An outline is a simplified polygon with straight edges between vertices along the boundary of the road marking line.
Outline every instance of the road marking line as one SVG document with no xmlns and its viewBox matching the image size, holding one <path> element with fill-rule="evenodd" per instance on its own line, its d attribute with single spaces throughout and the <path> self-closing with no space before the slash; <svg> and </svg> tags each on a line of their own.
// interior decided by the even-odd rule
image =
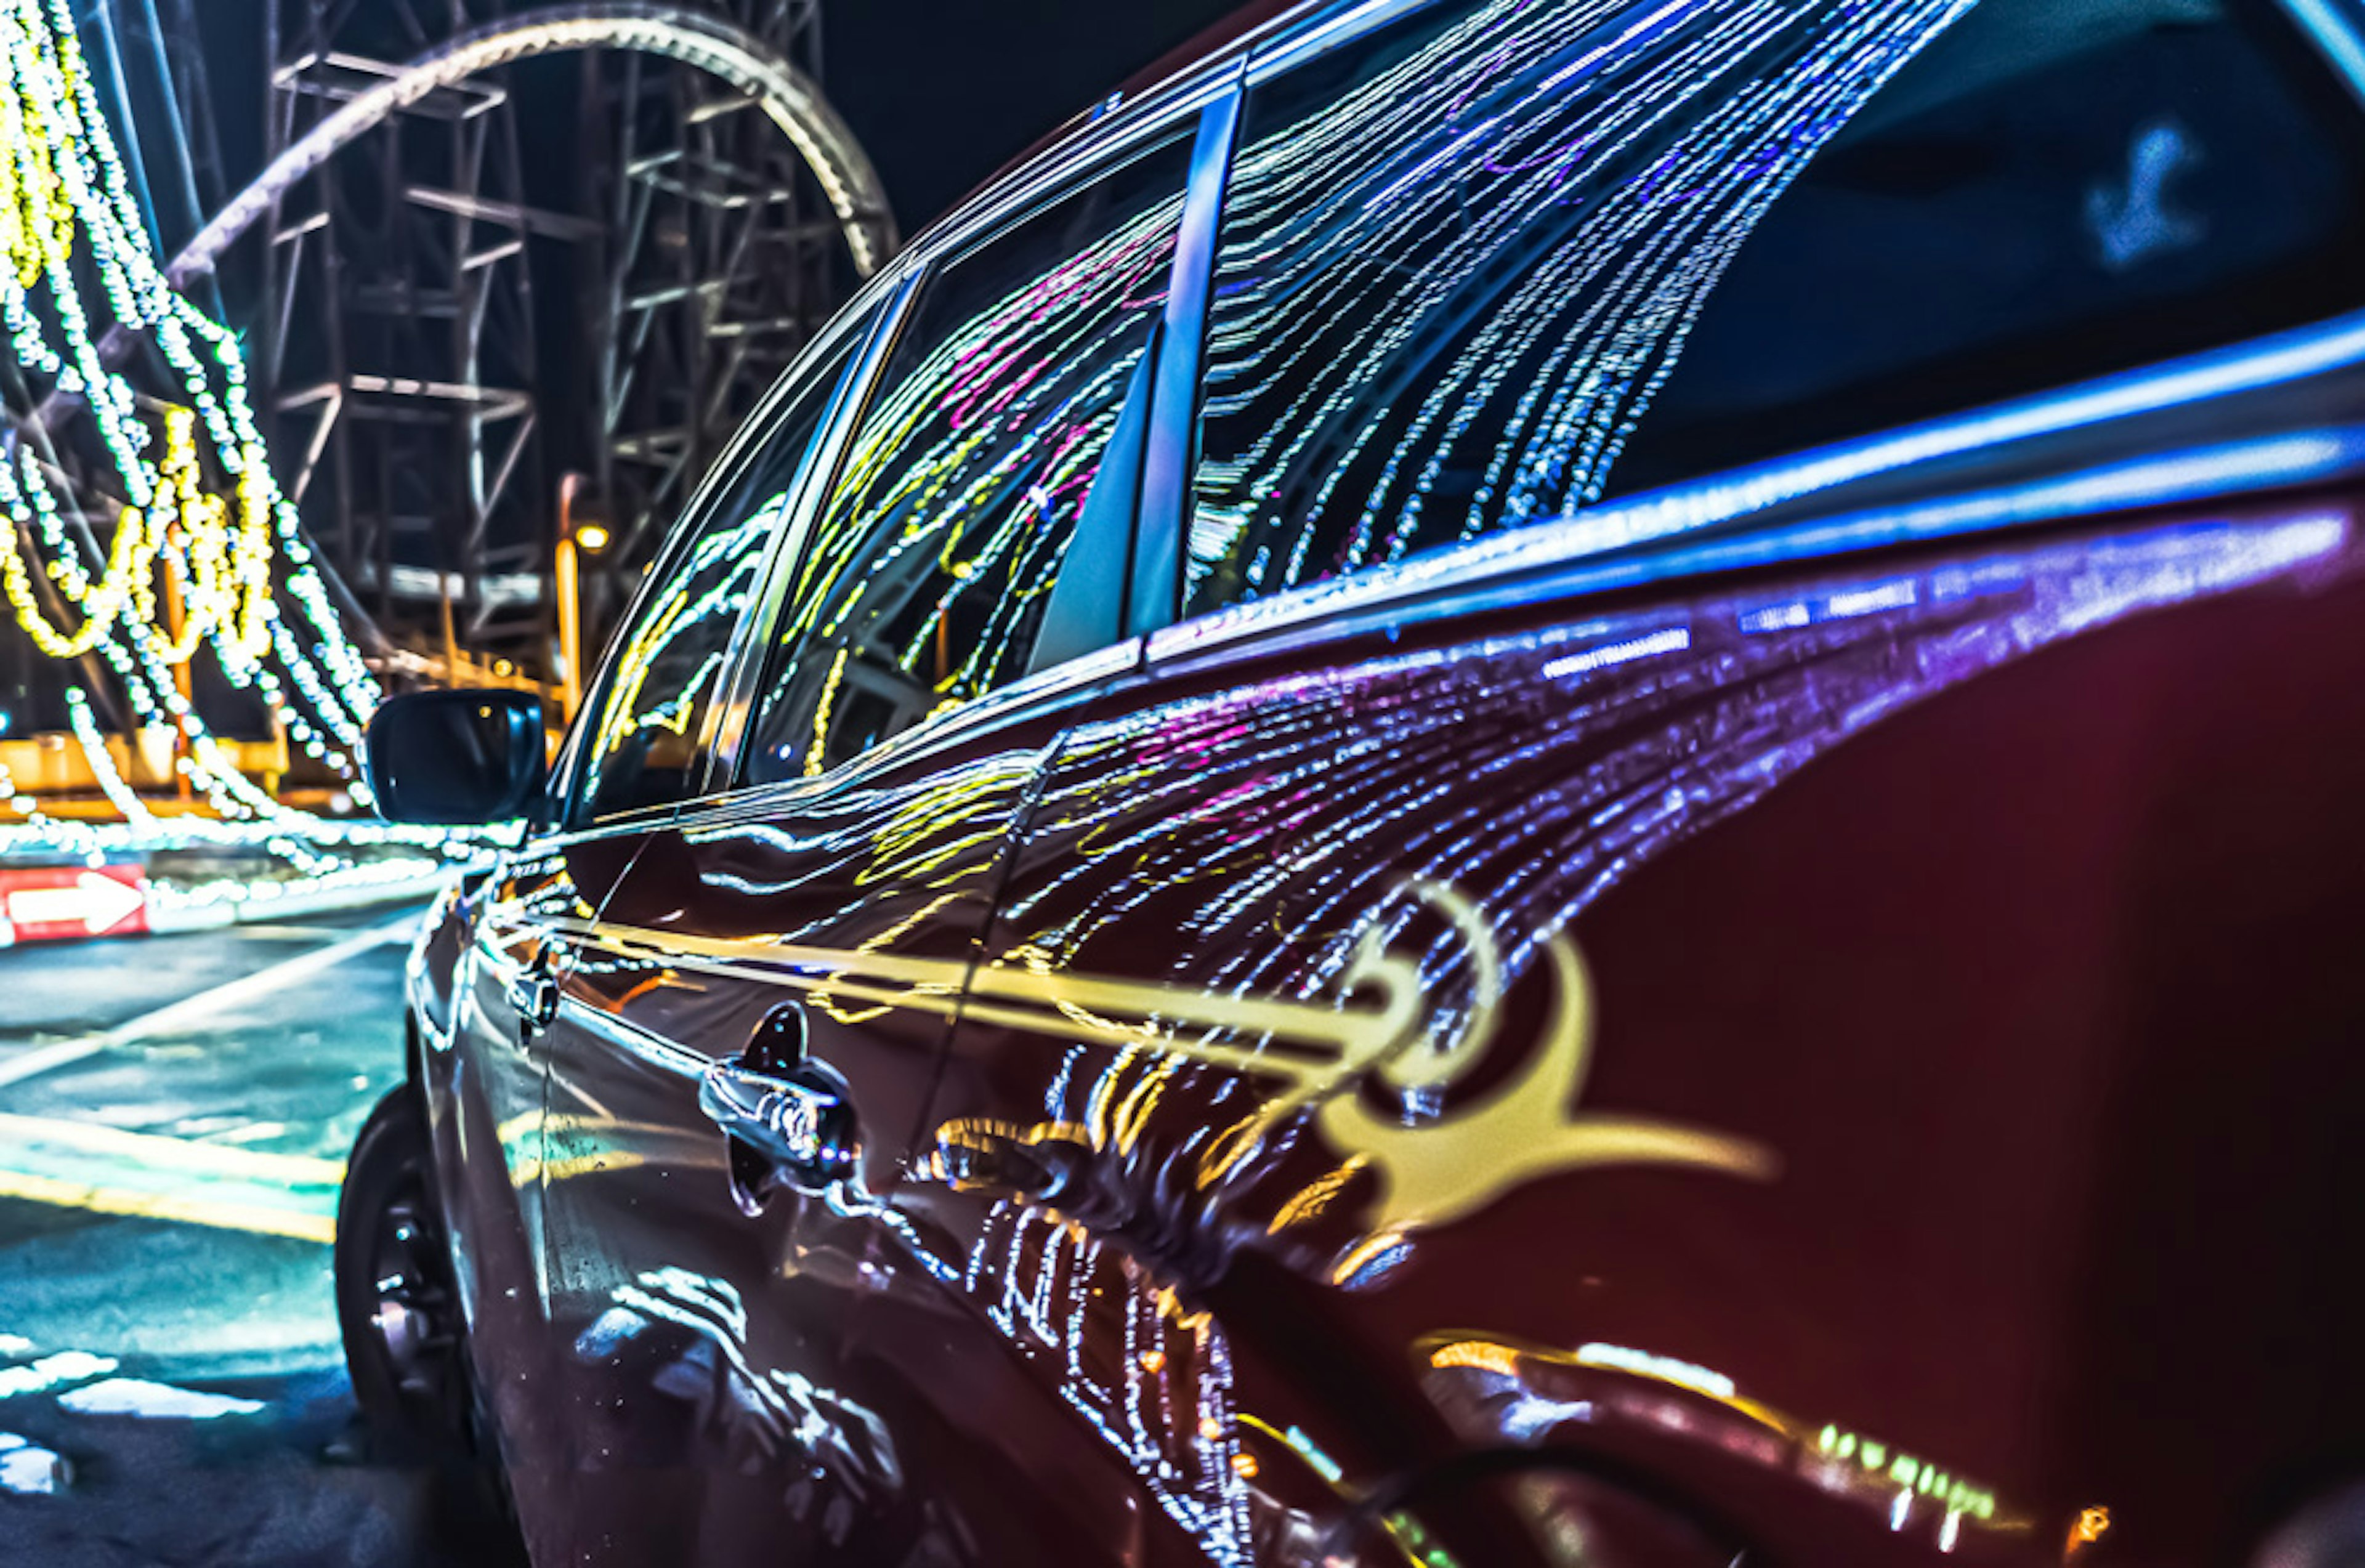
<svg viewBox="0 0 2365 1568">
<path fill-rule="evenodd" d="M 60 1146 L 98 1155 L 120 1158 L 139 1166 L 263 1182 L 286 1186 L 335 1185 L 342 1182 L 345 1168 L 342 1160 L 284 1154 L 123 1129 L 72 1119 L 0 1113 L 0 1144 Z"/>
<path fill-rule="evenodd" d="M 358 954 L 416 932 L 422 916 L 415 912 L 324 947 L 302 954 L 175 1002 L 110 1030 L 101 1038 L 102 1046 L 125 1044 L 178 1027 L 192 1019 L 207 1015 L 336 965 Z"/>
<path fill-rule="evenodd" d="M 174 1221 L 327 1244 L 334 1240 L 334 1215 L 315 1215 L 249 1205 L 218 1203 L 182 1194 L 151 1193 L 84 1184 L 0 1170 L 0 1196 L 119 1216 Z"/>
<path fill-rule="evenodd" d="M 107 1048 L 165 1032 L 275 987 L 299 980 L 389 941 L 400 939 L 416 930 L 420 915 L 413 913 L 182 1000 L 100 1034 L 56 1043 L 0 1062 L 0 1088 L 79 1061 Z"/>
<path fill-rule="evenodd" d="M 86 1058 L 102 1049 L 106 1042 L 104 1036 L 66 1040 L 23 1053 L 0 1063 L 0 1086 L 6 1086 Z"/>
</svg>

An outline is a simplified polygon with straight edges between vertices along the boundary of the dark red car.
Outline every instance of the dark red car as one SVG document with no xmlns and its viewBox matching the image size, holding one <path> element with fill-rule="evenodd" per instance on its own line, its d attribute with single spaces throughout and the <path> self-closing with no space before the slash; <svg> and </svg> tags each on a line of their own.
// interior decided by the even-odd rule
<svg viewBox="0 0 2365 1568">
<path fill-rule="evenodd" d="M 381 1421 L 499 1451 L 538 1562 L 2331 1565 L 2365 1551 L 2365 42 L 2349 0 L 1370 0 L 1254 17 L 1194 65 L 1096 113 L 915 244 L 812 345 L 684 514 L 545 780 L 538 708 L 493 693 L 401 699 L 372 731 L 376 794 L 397 818 L 527 823 L 515 846 L 438 906 L 411 965 L 409 1081 L 362 1137 L 340 1226 L 340 1277 L 358 1388 Z"/>
</svg>

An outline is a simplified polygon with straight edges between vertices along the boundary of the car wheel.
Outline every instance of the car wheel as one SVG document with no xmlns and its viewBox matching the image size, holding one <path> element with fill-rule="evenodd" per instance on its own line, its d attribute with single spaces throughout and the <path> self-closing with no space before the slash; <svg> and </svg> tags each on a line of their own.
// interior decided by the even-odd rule
<svg viewBox="0 0 2365 1568">
<path fill-rule="evenodd" d="M 352 1384 L 375 1450 L 407 1462 L 479 1458 L 475 1403 L 466 1363 L 461 1305 L 448 1246 L 435 1204 L 429 1134 L 414 1092 L 406 1085 L 384 1097 L 365 1122 L 351 1155 L 339 1202 L 333 1262 L 335 1301 Z"/>
</svg>

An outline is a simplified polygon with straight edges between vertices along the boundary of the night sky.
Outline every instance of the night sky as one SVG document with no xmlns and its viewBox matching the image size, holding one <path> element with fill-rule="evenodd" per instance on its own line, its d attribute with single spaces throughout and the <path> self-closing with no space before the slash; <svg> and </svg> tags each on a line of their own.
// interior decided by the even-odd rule
<svg viewBox="0 0 2365 1568">
<path fill-rule="evenodd" d="M 1237 8 L 1239 0 L 824 0 L 824 87 L 875 160 L 905 234 L 913 234 L 1041 136 Z M 206 0 L 207 44 L 227 162 L 242 179 L 259 165 L 262 141 L 261 47 L 265 0 Z M 577 70 L 570 61 L 512 65 L 502 76 L 528 105 L 569 87 Z M 373 39 L 367 11 L 348 23 L 346 45 L 398 59 L 414 52 L 390 23 L 390 7 L 380 16 L 386 38 Z M 536 0 L 513 0 L 498 6 L 478 1 L 469 11 L 487 17 L 532 9 Z"/>
<path fill-rule="evenodd" d="M 1181 45 L 1235 8 L 1238 0 L 830 0 L 824 6 L 825 85 L 875 161 L 905 233 L 915 233 L 995 170 L 1134 73 Z"/>
</svg>

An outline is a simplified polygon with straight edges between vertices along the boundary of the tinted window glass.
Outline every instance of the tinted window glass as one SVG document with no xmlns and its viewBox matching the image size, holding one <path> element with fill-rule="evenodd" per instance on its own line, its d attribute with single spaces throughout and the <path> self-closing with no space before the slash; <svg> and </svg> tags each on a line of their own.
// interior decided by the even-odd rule
<svg viewBox="0 0 2365 1568">
<path fill-rule="evenodd" d="M 2062 381 L 2326 312 L 2358 297 L 2352 115 L 2268 10 L 2202 0 L 1871 0 L 1769 6 L 1744 0 L 1641 9 L 1597 0 L 1499 1 L 1427 13 L 1261 85 L 1250 98 L 1219 247 L 1186 601 L 1196 611 L 1572 511 L 1604 494 L 1631 441 L 1638 460 L 1621 489 Z"/>
<path fill-rule="evenodd" d="M 2365 300 L 2365 241 L 2357 108 L 2271 9 L 2187 0 L 2126 0 L 2064 8 L 2055 0 L 1984 0 L 1906 68 L 1811 162 L 1755 230 L 1702 311 L 1680 359 L 1610 483 L 1620 492 L 2047 387 L 2335 314 Z"/>
<path fill-rule="evenodd" d="M 852 348 L 861 336 L 858 330 L 803 382 L 740 477 L 670 545 L 656 568 L 660 575 L 636 606 L 630 625 L 610 652 L 592 726 L 586 732 L 577 820 L 689 799 L 703 784 L 706 758 L 704 727 L 718 693 L 734 635 L 757 581 L 768 544 L 787 513 L 801 465 L 816 433 Z"/>
<path fill-rule="evenodd" d="M 1163 310 L 1189 156 L 1187 141 L 1160 146 L 947 264 L 925 285 L 880 381 L 793 584 L 781 644 L 792 655 L 757 725 L 750 775 L 759 781 L 825 770 L 925 717 L 1022 676 L 1079 518 Z"/>
</svg>

